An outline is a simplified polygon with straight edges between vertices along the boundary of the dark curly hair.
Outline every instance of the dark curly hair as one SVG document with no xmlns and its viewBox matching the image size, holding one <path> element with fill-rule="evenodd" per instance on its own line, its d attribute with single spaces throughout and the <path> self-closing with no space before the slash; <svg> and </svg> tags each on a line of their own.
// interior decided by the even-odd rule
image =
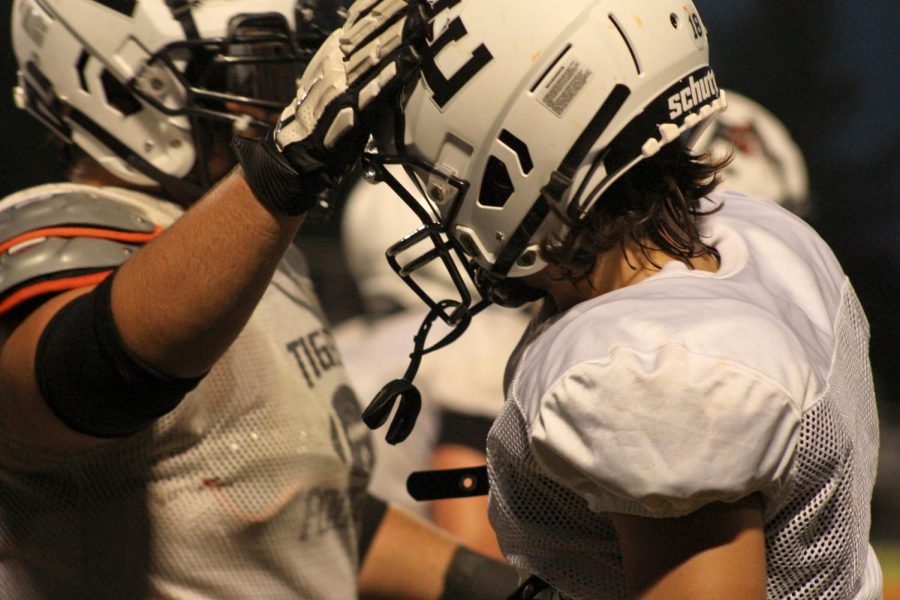
<svg viewBox="0 0 900 600">
<path fill-rule="evenodd" d="M 715 212 L 718 207 L 704 213 L 700 207 L 700 200 L 713 191 L 720 181 L 719 173 L 730 161 L 730 157 L 714 163 L 708 154 L 697 155 L 690 152 L 683 142 L 677 140 L 665 146 L 654 156 L 639 163 L 613 184 L 597 201 L 585 219 L 577 222 L 570 216 L 562 213 L 555 201 L 550 204 L 570 230 L 562 239 L 548 240 L 542 246 L 542 258 L 562 269 L 562 277 L 575 283 L 587 278 L 600 254 L 617 247 L 624 249 L 627 242 L 637 245 L 650 264 L 658 267 L 650 252 L 660 250 L 691 267 L 690 259 L 705 256 L 712 256 L 719 261 L 717 250 L 702 241 L 697 224 L 698 217 Z"/>
</svg>

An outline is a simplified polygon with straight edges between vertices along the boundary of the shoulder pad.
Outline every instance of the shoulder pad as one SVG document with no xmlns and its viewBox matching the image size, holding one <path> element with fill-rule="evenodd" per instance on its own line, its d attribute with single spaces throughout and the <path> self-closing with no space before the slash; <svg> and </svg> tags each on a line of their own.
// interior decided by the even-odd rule
<svg viewBox="0 0 900 600">
<path fill-rule="evenodd" d="M 71 189 L 43 195 L 27 196 L 0 211 L 0 315 L 27 300 L 45 294 L 54 293 L 98 283 L 140 246 L 155 238 L 163 228 L 152 222 L 134 206 L 85 191 Z"/>
</svg>

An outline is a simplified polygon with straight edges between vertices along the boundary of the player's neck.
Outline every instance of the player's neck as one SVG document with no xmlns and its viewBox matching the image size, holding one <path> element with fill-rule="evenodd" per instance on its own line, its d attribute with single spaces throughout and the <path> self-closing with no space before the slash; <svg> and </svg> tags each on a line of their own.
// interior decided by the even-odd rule
<svg viewBox="0 0 900 600">
<path fill-rule="evenodd" d="M 645 252 L 635 244 L 628 244 L 624 249 L 617 247 L 599 255 L 591 272 L 582 280 L 576 283 L 561 278 L 558 273 L 553 273 L 551 267 L 542 287 L 547 290 L 558 311 L 563 312 L 580 303 L 613 291 L 637 284 L 657 273 L 668 263 L 678 259 L 659 250 L 649 250 Z M 719 265 L 711 255 L 691 259 L 690 264 L 693 269 L 715 272 Z"/>
</svg>

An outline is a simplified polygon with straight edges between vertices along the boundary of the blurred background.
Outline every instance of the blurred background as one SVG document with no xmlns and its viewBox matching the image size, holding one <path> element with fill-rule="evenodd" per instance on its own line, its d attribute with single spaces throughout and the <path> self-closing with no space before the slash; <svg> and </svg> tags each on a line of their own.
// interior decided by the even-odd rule
<svg viewBox="0 0 900 600">
<path fill-rule="evenodd" d="M 785 123 L 806 157 L 813 197 L 809 221 L 831 245 L 854 284 L 869 317 L 872 330 L 872 358 L 882 426 L 880 463 L 874 503 L 872 538 L 886 571 L 886 598 L 900 598 L 900 302 L 900 83 L 900 3 L 895 0 L 869 0 L 863 4 L 830 0 L 695 0 L 710 32 L 711 53 L 720 86 L 736 90 L 761 103 Z M 11 93 L 16 73 L 10 50 L 0 51 L 0 197 L 33 184 L 59 180 L 62 173 L 44 129 L 13 107 Z M 341 257 L 337 240 L 338 222 L 306 225 L 297 242 L 307 251 L 326 310 L 334 324 L 360 312 L 358 297 Z M 0 21 L 0 40 L 8 47 L 9 25 L 5 16 Z"/>
</svg>

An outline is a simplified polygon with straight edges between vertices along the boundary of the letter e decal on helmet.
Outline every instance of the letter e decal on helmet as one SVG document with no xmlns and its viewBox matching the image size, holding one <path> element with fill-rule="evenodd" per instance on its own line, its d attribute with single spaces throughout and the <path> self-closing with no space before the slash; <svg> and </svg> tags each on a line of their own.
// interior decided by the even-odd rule
<svg viewBox="0 0 900 600">
<path fill-rule="evenodd" d="M 448 78 L 441 72 L 436 63 L 436 56 L 452 42 L 456 42 L 467 36 L 467 31 L 461 19 L 457 17 L 452 20 L 438 37 L 431 43 L 428 55 L 424 58 L 421 69 L 422 74 L 432 93 L 432 98 L 439 108 L 443 108 L 451 98 L 457 94 L 467 83 L 494 58 L 485 45 L 481 44 L 472 52 L 472 56 L 461 68 Z"/>
</svg>

